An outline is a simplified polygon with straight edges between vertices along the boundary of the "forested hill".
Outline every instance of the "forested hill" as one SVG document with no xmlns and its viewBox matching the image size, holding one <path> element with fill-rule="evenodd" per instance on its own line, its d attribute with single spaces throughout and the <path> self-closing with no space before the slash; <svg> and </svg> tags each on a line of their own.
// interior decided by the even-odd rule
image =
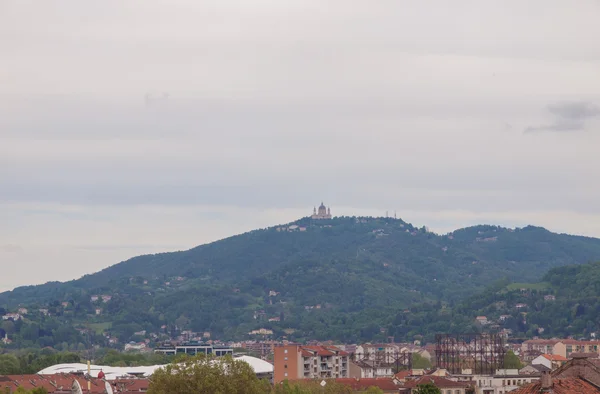
<svg viewBox="0 0 600 394">
<path fill-rule="evenodd" d="M 507 330 L 512 338 L 530 338 L 537 336 L 550 338 L 555 337 L 565 338 L 571 336 L 578 338 L 590 339 L 600 336 L 600 262 L 587 264 L 566 266 L 552 269 L 537 283 L 509 283 L 500 280 L 484 291 L 461 302 L 454 307 L 438 308 L 424 306 L 410 314 L 410 319 L 401 314 L 396 317 L 402 322 L 419 321 L 425 322 L 420 326 L 405 324 L 401 332 L 414 332 L 420 329 L 429 332 L 440 331 L 449 332 L 467 328 L 472 331 L 497 331 Z M 483 316 L 487 319 L 481 324 L 476 321 L 476 316 Z"/>
<path fill-rule="evenodd" d="M 273 329 L 277 335 L 288 335 L 297 339 L 306 337 L 346 339 L 369 338 L 379 334 L 388 316 L 411 305 L 442 301 L 450 305 L 484 289 L 499 278 L 522 281 L 538 281 L 550 268 L 600 260 L 600 240 L 553 233 L 537 226 L 514 230 L 492 226 L 479 226 L 462 229 L 446 235 L 437 235 L 397 219 L 341 217 L 330 220 L 313 220 L 305 218 L 293 223 L 247 233 L 185 251 L 139 256 L 74 281 L 24 287 L 0 294 L 0 303 L 9 309 L 21 305 L 50 309 L 50 313 L 76 323 L 84 320 L 109 325 L 122 341 L 128 341 L 135 331 L 155 332 L 163 325 L 209 332 L 223 338 L 241 338 L 253 329 L 264 327 Z M 111 295 L 111 301 L 91 300 L 93 295 Z"/>
</svg>

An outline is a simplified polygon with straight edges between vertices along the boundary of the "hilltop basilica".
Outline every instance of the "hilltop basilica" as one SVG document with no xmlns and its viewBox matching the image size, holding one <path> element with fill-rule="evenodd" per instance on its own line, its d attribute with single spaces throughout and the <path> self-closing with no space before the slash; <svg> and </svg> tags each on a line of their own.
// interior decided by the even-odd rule
<svg viewBox="0 0 600 394">
<path fill-rule="evenodd" d="M 313 210 L 313 213 L 311 217 L 313 219 L 331 219 L 332 217 L 331 213 L 330 212 L 330 208 L 324 206 L 323 202 L 322 202 L 318 209 L 318 212 L 316 206 Z"/>
</svg>

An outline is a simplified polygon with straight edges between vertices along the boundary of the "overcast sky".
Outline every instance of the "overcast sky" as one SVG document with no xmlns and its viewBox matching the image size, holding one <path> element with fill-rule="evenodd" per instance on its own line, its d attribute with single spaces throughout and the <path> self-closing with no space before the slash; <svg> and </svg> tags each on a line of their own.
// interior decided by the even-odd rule
<svg viewBox="0 0 600 394">
<path fill-rule="evenodd" d="M 183 249 L 252 229 L 288 222 L 308 214 L 323 200 L 335 215 L 381 215 L 395 210 L 405 220 L 441 233 L 479 222 L 513 227 L 535 224 L 560 232 L 600 236 L 600 23 L 600 1 L 518 0 L 323 1 L 239 0 L 50 1 L 0 0 L 0 290 L 52 280 L 69 280 L 140 254 Z"/>
</svg>

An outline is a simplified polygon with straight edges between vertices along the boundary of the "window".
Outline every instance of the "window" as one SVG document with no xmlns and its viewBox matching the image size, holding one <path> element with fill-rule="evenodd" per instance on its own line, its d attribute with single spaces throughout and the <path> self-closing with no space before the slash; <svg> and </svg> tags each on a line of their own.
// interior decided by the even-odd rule
<svg viewBox="0 0 600 394">
<path fill-rule="evenodd" d="M 287 363 L 286 365 L 285 363 L 284 368 L 287 369 L 288 367 Z"/>
<path fill-rule="evenodd" d="M 288 358 L 287 356 L 283 358 L 285 359 L 283 360 L 286 360 L 287 362 Z"/>
<path fill-rule="evenodd" d="M 287 354 L 288 353 L 288 349 L 284 349 L 284 353 Z"/>
<path fill-rule="evenodd" d="M 287 377 L 288 375 L 287 371 L 286 373 L 285 371 L 284 376 Z"/>
</svg>

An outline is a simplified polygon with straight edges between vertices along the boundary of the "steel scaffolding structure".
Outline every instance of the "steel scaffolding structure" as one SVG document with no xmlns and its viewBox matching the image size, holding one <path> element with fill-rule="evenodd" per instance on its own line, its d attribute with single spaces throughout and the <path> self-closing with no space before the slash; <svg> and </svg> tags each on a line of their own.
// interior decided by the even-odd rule
<svg viewBox="0 0 600 394">
<path fill-rule="evenodd" d="M 443 368 L 454 374 L 460 374 L 469 369 L 474 373 L 481 374 L 494 374 L 496 369 L 503 368 L 505 352 L 505 349 L 502 337 L 496 334 L 438 334 L 436 337 L 436 364 L 438 368 Z"/>
</svg>

